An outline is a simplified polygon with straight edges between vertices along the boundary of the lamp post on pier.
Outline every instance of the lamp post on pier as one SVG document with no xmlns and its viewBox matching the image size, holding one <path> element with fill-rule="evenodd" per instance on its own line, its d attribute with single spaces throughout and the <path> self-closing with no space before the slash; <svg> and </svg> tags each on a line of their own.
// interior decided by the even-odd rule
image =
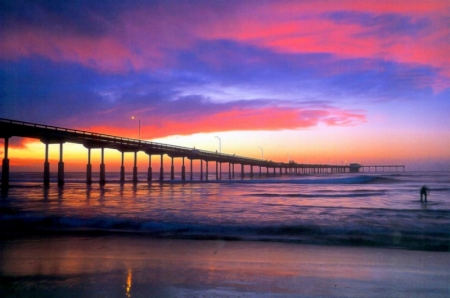
<svg viewBox="0 0 450 298">
<path fill-rule="evenodd" d="M 221 153 L 221 138 L 217 136 L 214 137 L 217 138 L 219 141 L 219 153 Z"/>
<path fill-rule="evenodd" d="M 219 153 L 221 153 L 221 138 L 217 136 L 214 137 L 217 138 L 219 141 Z M 222 165 L 221 161 L 219 164 L 220 164 L 219 168 L 220 174 L 220 180 L 221 178 L 222 171 L 221 168 L 221 163 Z"/>
<path fill-rule="evenodd" d="M 140 141 L 140 119 L 137 119 L 138 120 L 138 138 Z M 131 119 L 135 120 L 136 118 L 133 116 L 132 115 Z"/>
<path fill-rule="evenodd" d="M 261 160 L 264 160 L 263 149 L 262 147 L 258 147 L 261 151 Z"/>
</svg>

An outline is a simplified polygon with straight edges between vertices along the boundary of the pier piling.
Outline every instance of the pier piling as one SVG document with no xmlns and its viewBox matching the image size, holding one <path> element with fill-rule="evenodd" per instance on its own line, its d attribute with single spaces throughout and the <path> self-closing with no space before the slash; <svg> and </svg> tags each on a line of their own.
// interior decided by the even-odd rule
<svg viewBox="0 0 450 298">
<path fill-rule="evenodd" d="M 88 150 L 88 161 L 86 169 L 86 182 L 87 184 L 91 184 L 92 182 L 92 173 L 91 156 L 91 148 L 87 148 Z"/>
<path fill-rule="evenodd" d="M 148 165 L 147 180 L 148 181 L 152 181 L 152 173 L 151 158 L 151 154 L 148 154 L 149 158 Z"/>
<path fill-rule="evenodd" d="M 134 155 L 134 159 L 133 176 L 133 183 L 137 183 L 138 181 L 138 177 L 137 160 L 137 153 L 135 150 Z"/>
<path fill-rule="evenodd" d="M 61 141 L 60 146 L 60 158 L 58 164 L 58 186 L 60 186 L 64 185 L 65 181 L 64 180 L 64 170 L 63 153 L 63 144 Z"/>
<path fill-rule="evenodd" d="M 124 153 L 122 150 L 121 155 L 121 159 L 120 176 L 120 181 L 122 184 L 125 180 L 125 175 L 124 158 Z"/>
<path fill-rule="evenodd" d="M 45 153 L 44 170 L 44 185 L 45 187 L 49 187 L 50 183 L 50 167 L 48 159 L 49 147 L 48 149 L 49 144 L 47 143 L 45 143 Z"/>
<path fill-rule="evenodd" d="M 2 161 L 2 186 L 4 189 L 9 187 L 9 162 L 8 155 L 9 137 L 5 137 L 4 140 L 4 157 Z"/>
<path fill-rule="evenodd" d="M 104 160 L 104 149 L 102 146 L 101 151 L 101 156 L 100 173 L 100 178 L 99 182 L 102 186 L 103 185 L 106 183 L 106 176 Z"/>
<path fill-rule="evenodd" d="M 162 181 L 164 180 L 164 176 L 163 161 L 163 154 L 161 154 L 160 157 L 160 175 L 159 180 Z"/>
<path fill-rule="evenodd" d="M 182 174 L 181 172 L 182 180 L 184 181 L 186 180 L 185 171 L 185 157 L 182 157 Z"/>
</svg>

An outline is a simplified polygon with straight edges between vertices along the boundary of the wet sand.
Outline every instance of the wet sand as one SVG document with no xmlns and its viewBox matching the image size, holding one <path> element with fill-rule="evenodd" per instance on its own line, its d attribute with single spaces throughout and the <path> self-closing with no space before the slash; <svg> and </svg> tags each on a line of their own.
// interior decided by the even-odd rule
<svg viewBox="0 0 450 298">
<path fill-rule="evenodd" d="M 216 297 L 450 297 L 450 253 L 377 248 L 320 246 L 280 243 L 232 241 L 151 239 L 144 236 L 51 236 L 11 238 L 0 240 L 0 297 Z"/>
</svg>

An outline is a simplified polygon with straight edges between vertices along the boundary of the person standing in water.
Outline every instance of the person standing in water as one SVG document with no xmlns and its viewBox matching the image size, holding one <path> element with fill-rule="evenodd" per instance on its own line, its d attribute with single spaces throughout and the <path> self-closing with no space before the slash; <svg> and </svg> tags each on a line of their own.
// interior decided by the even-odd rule
<svg viewBox="0 0 450 298">
<path fill-rule="evenodd" d="M 424 185 L 420 190 L 420 201 L 423 202 L 427 202 L 427 196 L 429 193 L 429 189 L 428 187 Z"/>
</svg>

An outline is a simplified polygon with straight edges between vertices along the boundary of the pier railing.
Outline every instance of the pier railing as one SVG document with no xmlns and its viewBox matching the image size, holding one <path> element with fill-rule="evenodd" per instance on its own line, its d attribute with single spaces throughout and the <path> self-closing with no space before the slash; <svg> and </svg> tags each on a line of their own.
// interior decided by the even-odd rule
<svg viewBox="0 0 450 298">
<path fill-rule="evenodd" d="M 134 152 L 135 156 L 133 172 L 133 181 L 137 183 L 137 152 L 144 151 L 149 157 L 148 181 L 152 180 L 151 155 L 160 155 L 161 159 L 160 166 L 160 180 L 164 180 L 163 156 L 167 155 L 172 159 L 171 174 L 171 179 L 174 180 L 174 167 L 173 162 L 174 158 L 182 158 L 182 180 L 186 179 L 184 160 L 186 158 L 191 161 L 190 168 L 190 177 L 192 181 L 192 162 L 200 159 L 201 167 L 201 179 L 203 179 L 203 161 L 206 161 L 206 171 L 208 171 L 208 162 L 216 162 L 216 179 L 219 179 L 218 164 L 229 163 L 229 179 L 234 178 L 234 164 L 241 165 L 241 178 L 244 178 L 244 166 L 250 166 L 250 177 L 254 177 L 253 166 L 259 167 L 259 177 L 262 173 L 261 168 L 266 167 L 266 175 L 269 175 L 269 168 L 273 170 L 272 175 L 276 175 L 276 169 L 280 170 L 277 174 L 315 174 L 357 172 L 366 167 L 358 164 L 344 165 L 316 164 L 300 164 L 293 162 L 286 163 L 259 159 L 204 150 L 123 137 L 87 131 L 29 122 L 0 118 L 0 138 L 5 138 L 5 147 L 2 165 L 2 186 L 9 186 L 9 173 L 8 140 L 12 137 L 24 137 L 38 139 L 45 144 L 44 184 L 48 186 L 50 171 L 48 157 L 48 144 L 60 144 L 60 159 L 58 165 L 58 184 L 64 184 L 63 144 L 67 142 L 81 144 L 88 149 L 87 182 L 91 183 L 91 172 L 90 155 L 91 149 L 101 149 L 100 183 L 105 183 L 104 148 L 122 151 L 121 182 L 124 178 L 123 153 L 128 152 Z M 367 166 L 369 170 L 374 167 L 375 171 L 379 168 L 385 169 L 395 167 L 396 171 L 399 167 L 405 170 L 403 165 L 387 165 L 383 166 Z M 208 172 L 205 177 L 208 179 Z"/>
<path fill-rule="evenodd" d="M 74 129 L 14 120 L 0 118 L 0 137 L 5 138 L 15 136 L 34 138 L 38 138 L 43 142 L 55 143 L 68 142 L 83 144 L 87 146 L 109 148 L 129 151 L 139 150 L 137 151 L 154 150 L 163 151 L 170 156 L 170 153 L 178 155 L 191 156 L 195 159 L 204 158 L 228 160 L 232 159 L 237 163 L 251 164 L 264 162 L 267 166 L 278 166 L 284 164 L 279 162 L 266 161 L 259 159 L 210 151 L 199 149 L 148 141 L 129 138 Z"/>
</svg>

